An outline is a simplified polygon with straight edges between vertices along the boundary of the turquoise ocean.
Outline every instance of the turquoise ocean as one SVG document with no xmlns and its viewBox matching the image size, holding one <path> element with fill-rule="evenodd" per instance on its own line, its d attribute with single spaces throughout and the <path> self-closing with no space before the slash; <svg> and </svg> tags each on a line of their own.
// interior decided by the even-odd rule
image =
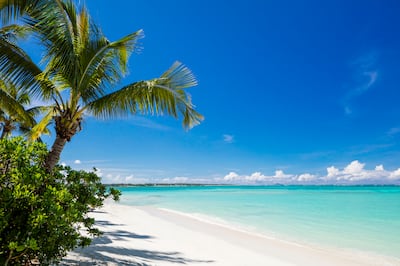
<svg viewBox="0 0 400 266">
<path fill-rule="evenodd" d="M 121 203 L 126 205 L 139 206 L 152 206 L 158 208 L 163 208 L 185 213 L 203 219 L 276 238 L 303 244 L 323 246 L 337 248 L 341 250 L 363 252 L 400 259 L 400 187 L 392 186 L 247 186 L 153 186 L 123 187 L 119 188 L 122 192 Z"/>
</svg>

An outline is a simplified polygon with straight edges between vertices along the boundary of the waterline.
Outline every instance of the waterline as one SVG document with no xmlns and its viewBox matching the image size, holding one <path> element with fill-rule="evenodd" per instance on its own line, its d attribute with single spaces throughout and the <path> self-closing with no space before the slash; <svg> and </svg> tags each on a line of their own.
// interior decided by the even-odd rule
<svg viewBox="0 0 400 266">
<path fill-rule="evenodd" d="M 295 242 L 336 247 L 336 248 L 367 252 L 399 258 L 400 242 L 400 187 L 372 187 L 298 186 L 287 187 L 241 186 L 211 186 L 197 187 L 129 187 L 121 188 L 123 195 L 120 203 L 131 205 L 150 205 L 155 207 L 164 208 L 186 213 L 206 219 L 212 219 L 273 237 Z"/>
</svg>

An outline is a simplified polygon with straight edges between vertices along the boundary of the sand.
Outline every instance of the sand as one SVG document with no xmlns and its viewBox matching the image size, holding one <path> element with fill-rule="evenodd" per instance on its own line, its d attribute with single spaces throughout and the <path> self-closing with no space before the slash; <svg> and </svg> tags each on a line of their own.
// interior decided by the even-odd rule
<svg viewBox="0 0 400 266">
<path fill-rule="evenodd" d="M 336 250 L 301 245 L 234 229 L 226 226 L 210 223 L 182 214 L 152 207 L 138 207 L 126 206 L 108 201 L 104 207 L 91 213 L 97 222 L 98 228 L 104 232 L 102 236 L 93 240 L 92 246 L 70 252 L 60 265 L 226 265 L 230 266 L 263 265 L 283 266 L 296 265 L 318 266 L 329 265 L 400 265 L 400 261 L 392 261 L 382 258 L 365 256 L 365 254 L 352 253 Z"/>
</svg>

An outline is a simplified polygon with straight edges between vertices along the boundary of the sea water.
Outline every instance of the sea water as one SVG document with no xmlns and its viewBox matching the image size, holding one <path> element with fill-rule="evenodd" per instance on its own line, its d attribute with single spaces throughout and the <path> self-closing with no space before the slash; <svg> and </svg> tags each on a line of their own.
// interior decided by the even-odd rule
<svg viewBox="0 0 400 266">
<path fill-rule="evenodd" d="M 400 259 L 400 187 L 389 186 L 235 186 L 140 186 L 136 187 L 121 187 L 122 194 L 121 203 L 136 206 L 150 205 L 155 207 L 168 209 L 227 224 L 243 229 L 263 234 L 267 236 L 306 244 L 339 248 L 339 249 L 366 252 Z"/>
</svg>

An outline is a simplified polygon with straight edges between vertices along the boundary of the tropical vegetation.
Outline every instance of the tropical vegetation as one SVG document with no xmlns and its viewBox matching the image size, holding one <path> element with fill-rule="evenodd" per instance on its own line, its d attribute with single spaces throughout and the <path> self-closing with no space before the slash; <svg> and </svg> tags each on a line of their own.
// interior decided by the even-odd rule
<svg viewBox="0 0 400 266">
<path fill-rule="evenodd" d="M 43 45 L 44 53 L 42 61 L 45 65 L 43 70 L 38 67 L 21 48 L 7 42 L 0 42 L 0 48 L 3 52 L 0 56 L 0 74 L 3 79 L 23 88 L 31 95 L 51 103 L 51 108 L 44 117 L 32 130 L 31 138 L 38 138 L 50 121 L 54 121 L 56 137 L 44 165 L 49 172 L 54 168 L 66 143 L 81 129 L 82 121 L 87 115 L 103 118 L 112 118 L 129 114 L 149 114 L 179 116 L 183 117 L 183 126 L 188 129 L 199 123 L 203 118 L 196 110 L 186 89 L 198 84 L 191 71 L 180 62 L 176 62 L 160 77 L 149 80 L 135 82 L 118 89 L 114 87 L 126 74 L 129 56 L 135 50 L 137 42 L 143 35 L 142 29 L 115 41 L 108 40 L 101 30 L 91 19 L 85 6 L 78 8 L 72 0 L 28 0 L 24 1 L 0 0 L 0 15 L 4 23 L 17 22 L 27 27 Z"/>
<path fill-rule="evenodd" d="M 42 112 L 46 110 L 47 108 L 43 106 L 39 106 L 33 107 L 28 108 L 27 106 L 31 104 L 31 99 L 28 93 L 24 91 L 17 89 L 14 85 L 0 81 L 0 128 L 1 132 L 0 139 L 10 136 L 13 131 L 17 130 L 22 133 L 28 136 L 35 125 L 37 124 L 35 118 L 37 116 Z M 47 126 L 41 132 L 48 133 Z"/>
<path fill-rule="evenodd" d="M 59 261 L 68 251 L 80 246 L 84 247 L 90 244 L 92 238 L 100 233 L 94 226 L 94 219 L 87 216 L 91 208 L 101 207 L 106 198 L 111 197 L 118 200 L 120 192 L 111 188 L 107 189 L 95 172 L 75 171 L 68 167 L 57 166 L 52 173 L 48 173 L 42 166 L 48 153 L 45 144 L 37 142 L 27 142 L 22 137 L 0 140 L 0 265 L 30 265 L 36 261 L 43 265 L 49 265 Z"/>
<path fill-rule="evenodd" d="M 101 206 L 106 198 L 111 197 L 117 200 L 120 194 L 117 190 L 104 186 L 95 172 L 76 171 L 58 164 L 61 152 L 68 141 L 81 130 L 83 120 L 89 115 L 99 118 L 113 118 L 128 115 L 166 115 L 182 118 L 184 128 L 188 129 L 200 123 L 203 118 L 195 109 L 187 89 L 198 84 L 191 71 L 180 62 L 176 62 L 159 77 L 149 80 L 144 80 L 116 88 L 128 71 L 128 63 L 131 53 L 136 49 L 138 40 L 143 36 L 142 29 L 111 42 L 92 20 L 86 8 L 78 6 L 73 0 L 0 0 L 0 145 L 0 265 L 30 265 L 37 261 L 43 266 L 58 262 L 70 250 L 78 246 L 89 245 L 91 237 L 100 234 L 88 214 L 91 209 Z M 33 61 L 19 43 L 22 38 L 37 42 L 44 55 L 39 63 Z M 49 124 L 54 124 L 55 138 L 49 152 L 44 143 L 37 141 L 43 133 L 48 133 Z M 25 137 L 11 137 L 18 129 Z M 39 102 L 41 106 L 33 106 L 32 102 Z"/>
<path fill-rule="evenodd" d="M 46 110 L 45 108 L 40 106 L 34 107 L 28 107 L 31 103 L 31 98 L 28 92 L 19 87 L 15 86 L 11 81 L 6 82 L 0 79 L 0 133 L 1 131 L 0 139 L 9 136 L 13 131 L 18 130 L 22 133 L 29 134 L 32 128 L 36 125 L 35 116 Z M 9 46 L 15 46 L 17 39 L 24 39 L 29 32 L 29 28 L 19 25 L 11 25 L 0 28 L 0 46 L 6 44 Z M 41 131 L 47 131 L 46 127 Z"/>
</svg>

